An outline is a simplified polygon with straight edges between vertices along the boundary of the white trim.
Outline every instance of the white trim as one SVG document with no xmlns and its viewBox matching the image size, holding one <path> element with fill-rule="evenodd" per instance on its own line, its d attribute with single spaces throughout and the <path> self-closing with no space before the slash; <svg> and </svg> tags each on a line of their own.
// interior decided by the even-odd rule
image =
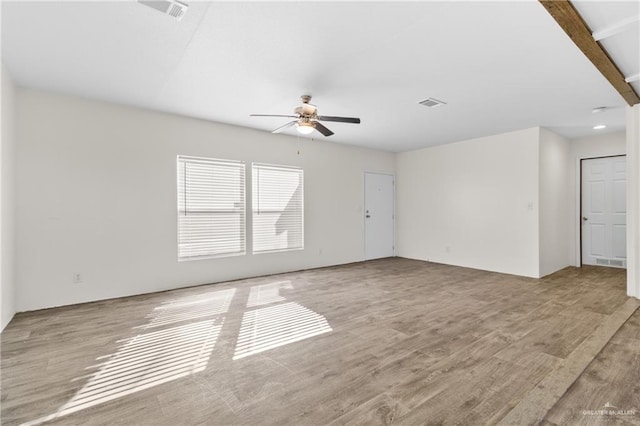
<svg viewBox="0 0 640 426">
<path fill-rule="evenodd" d="M 583 158 L 581 157 L 576 157 L 576 168 L 575 166 L 576 173 L 575 204 L 575 211 L 574 218 L 577 218 L 575 225 L 575 253 L 574 266 L 581 267 L 582 265 L 581 258 L 582 260 L 581 231 L 581 199 L 582 177 L 581 162 Z"/>
<path fill-rule="evenodd" d="M 637 73 L 635 74 L 625 78 L 625 82 L 628 83 L 634 82 L 640 80 L 640 73 Z"/>
<path fill-rule="evenodd" d="M 595 41 L 598 41 L 612 36 L 631 29 L 630 27 L 640 21 L 640 16 L 635 15 L 619 21 L 601 30 L 593 32 L 592 36 Z"/>
</svg>

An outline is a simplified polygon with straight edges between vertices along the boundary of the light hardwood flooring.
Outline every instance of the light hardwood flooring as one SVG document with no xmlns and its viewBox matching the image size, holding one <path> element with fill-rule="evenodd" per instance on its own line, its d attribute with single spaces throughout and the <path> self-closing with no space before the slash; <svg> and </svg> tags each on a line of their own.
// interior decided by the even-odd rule
<svg viewBox="0 0 640 426">
<path fill-rule="evenodd" d="M 302 425 L 329 424 L 495 424 L 505 419 L 516 406 L 525 405 L 540 383 L 553 377 L 589 343 L 599 328 L 632 302 L 625 294 L 625 271 L 596 267 L 568 268 L 540 280 L 397 258 L 379 260 L 18 314 L 1 335 L 1 424 L 106 424 L 111 425 L 244 424 Z M 570 424 L 594 420 L 574 413 L 610 402 L 623 408 L 640 407 L 630 394 L 638 392 L 639 313 L 634 315 L 548 414 L 545 424 Z M 625 424 L 640 424 L 640 414 L 624 418 Z"/>
</svg>

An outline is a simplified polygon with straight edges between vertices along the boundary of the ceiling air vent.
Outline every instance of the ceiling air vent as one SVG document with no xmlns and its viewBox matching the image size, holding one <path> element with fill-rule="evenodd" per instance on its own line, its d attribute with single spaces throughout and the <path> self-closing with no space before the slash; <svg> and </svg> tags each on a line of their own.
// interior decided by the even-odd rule
<svg viewBox="0 0 640 426">
<path fill-rule="evenodd" d="M 171 16 L 177 20 L 181 20 L 185 13 L 189 5 L 176 0 L 138 0 L 140 3 L 150 7 L 161 12 Z"/>
<path fill-rule="evenodd" d="M 446 102 L 441 101 L 433 98 L 428 98 L 424 100 L 417 103 L 430 108 L 440 107 L 438 106 L 446 105 Z"/>
</svg>

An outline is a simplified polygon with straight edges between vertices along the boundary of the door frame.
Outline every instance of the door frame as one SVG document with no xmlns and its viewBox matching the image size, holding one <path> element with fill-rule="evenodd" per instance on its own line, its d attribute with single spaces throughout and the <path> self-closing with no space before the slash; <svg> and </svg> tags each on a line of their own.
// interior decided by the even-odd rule
<svg viewBox="0 0 640 426">
<path fill-rule="evenodd" d="M 396 208 L 397 203 L 396 196 L 396 178 L 395 173 L 386 171 L 368 170 L 365 169 L 362 175 L 363 178 L 362 183 L 362 200 L 363 202 L 361 211 L 362 225 L 361 231 L 362 233 L 362 256 L 363 260 L 367 261 L 366 254 L 366 221 L 365 217 L 366 205 L 366 176 L 368 173 L 373 174 L 377 174 L 391 176 L 393 179 L 393 195 L 392 199 L 393 205 L 393 227 L 392 231 L 393 237 L 393 256 L 396 257 L 396 219 L 397 215 Z"/>
<path fill-rule="evenodd" d="M 583 266 L 582 257 L 582 218 L 583 214 L 582 209 L 582 190 L 583 186 L 582 177 L 583 160 L 588 160 L 621 157 L 626 157 L 626 153 L 622 154 L 616 154 L 600 156 L 594 156 L 576 157 L 577 166 L 576 169 L 577 175 L 576 180 L 577 184 L 576 199 L 576 248 L 575 246 L 576 254 L 576 266 L 581 267 Z"/>
</svg>

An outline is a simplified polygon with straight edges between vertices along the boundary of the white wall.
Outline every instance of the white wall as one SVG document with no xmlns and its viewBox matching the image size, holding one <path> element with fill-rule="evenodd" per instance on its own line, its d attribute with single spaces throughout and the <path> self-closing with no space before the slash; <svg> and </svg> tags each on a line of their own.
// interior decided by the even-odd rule
<svg viewBox="0 0 640 426">
<path fill-rule="evenodd" d="M 626 139 L 625 132 L 614 132 L 616 133 L 596 134 L 586 137 L 574 139 L 570 140 L 571 150 L 571 154 L 574 159 L 603 157 L 615 155 L 624 155 L 626 152 Z"/>
<path fill-rule="evenodd" d="M 397 235 L 399 256 L 533 277 L 539 276 L 538 201 L 538 164 L 539 128 L 523 130 L 398 154 L 396 163 L 398 208 Z"/>
<path fill-rule="evenodd" d="M 395 154 L 281 135 L 71 97 L 20 89 L 18 93 L 17 204 L 18 223 L 17 258 L 17 310 L 21 311 L 156 291 L 184 286 L 363 260 L 363 175 L 365 170 L 394 172 Z M 305 172 L 305 250 L 184 262 L 176 261 L 176 158 L 178 154 L 269 163 L 302 166 Z M 82 274 L 83 284 L 72 284 L 73 272 Z"/>
<path fill-rule="evenodd" d="M 2 63 L 1 69 L 2 79 L 0 92 L 1 102 L 1 129 L 0 166 L 1 170 L 0 201 L 0 305 L 0 330 L 4 329 L 16 312 L 14 293 L 14 259 L 15 243 L 14 188 L 15 182 L 14 175 L 15 171 L 14 166 L 15 143 L 14 128 L 14 86 L 10 76 Z"/>
<path fill-rule="evenodd" d="M 627 294 L 640 299 L 640 103 L 627 109 L 626 123 L 627 127 L 626 139 L 627 157 Z"/>
<path fill-rule="evenodd" d="M 572 197 L 573 193 L 570 186 L 570 172 L 567 166 L 571 159 L 570 154 L 570 141 L 546 129 L 540 128 L 539 158 L 539 211 L 540 265 L 539 276 L 545 276 L 572 264 L 573 243 L 571 238 L 573 234 L 571 217 Z"/>
<path fill-rule="evenodd" d="M 621 132 L 568 141 L 545 129 L 533 128 L 395 155 L 316 140 L 303 139 L 37 91 L 16 89 L 16 131 L 21 141 L 15 148 L 17 236 L 13 238 L 13 126 L 13 84 L 3 72 L 2 217 L 2 318 L 4 326 L 15 310 L 12 301 L 15 282 L 15 308 L 20 311 L 157 291 L 197 284 L 363 260 L 363 171 L 397 172 L 397 252 L 399 256 L 533 277 L 543 276 L 576 261 L 577 187 L 580 158 L 625 154 L 625 135 Z M 185 262 L 176 261 L 175 161 L 178 154 L 295 165 L 305 169 L 305 251 Z M 12 243 L 16 250 L 15 281 L 12 276 Z M 83 284 L 72 284 L 74 272 L 82 274 Z"/>
<path fill-rule="evenodd" d="M 580 191 L 581 177 L 580 160 L 582 159 L 621 155 L 625 155 L 626 151 L 626 137 L 624 132 L 615 132 L 617 133 L 595 134 L 592 136 L 570 140 L 570 159 L 567 165 L 569 173 L 569 181 L 571 193 L 570 207 L 570 228 L 569 240 L 572 242 L 570 246 L 570 264 L 576 266 L 580 266 L 580 229 L 581 225 L 580 214 Z"/>
</svg>

